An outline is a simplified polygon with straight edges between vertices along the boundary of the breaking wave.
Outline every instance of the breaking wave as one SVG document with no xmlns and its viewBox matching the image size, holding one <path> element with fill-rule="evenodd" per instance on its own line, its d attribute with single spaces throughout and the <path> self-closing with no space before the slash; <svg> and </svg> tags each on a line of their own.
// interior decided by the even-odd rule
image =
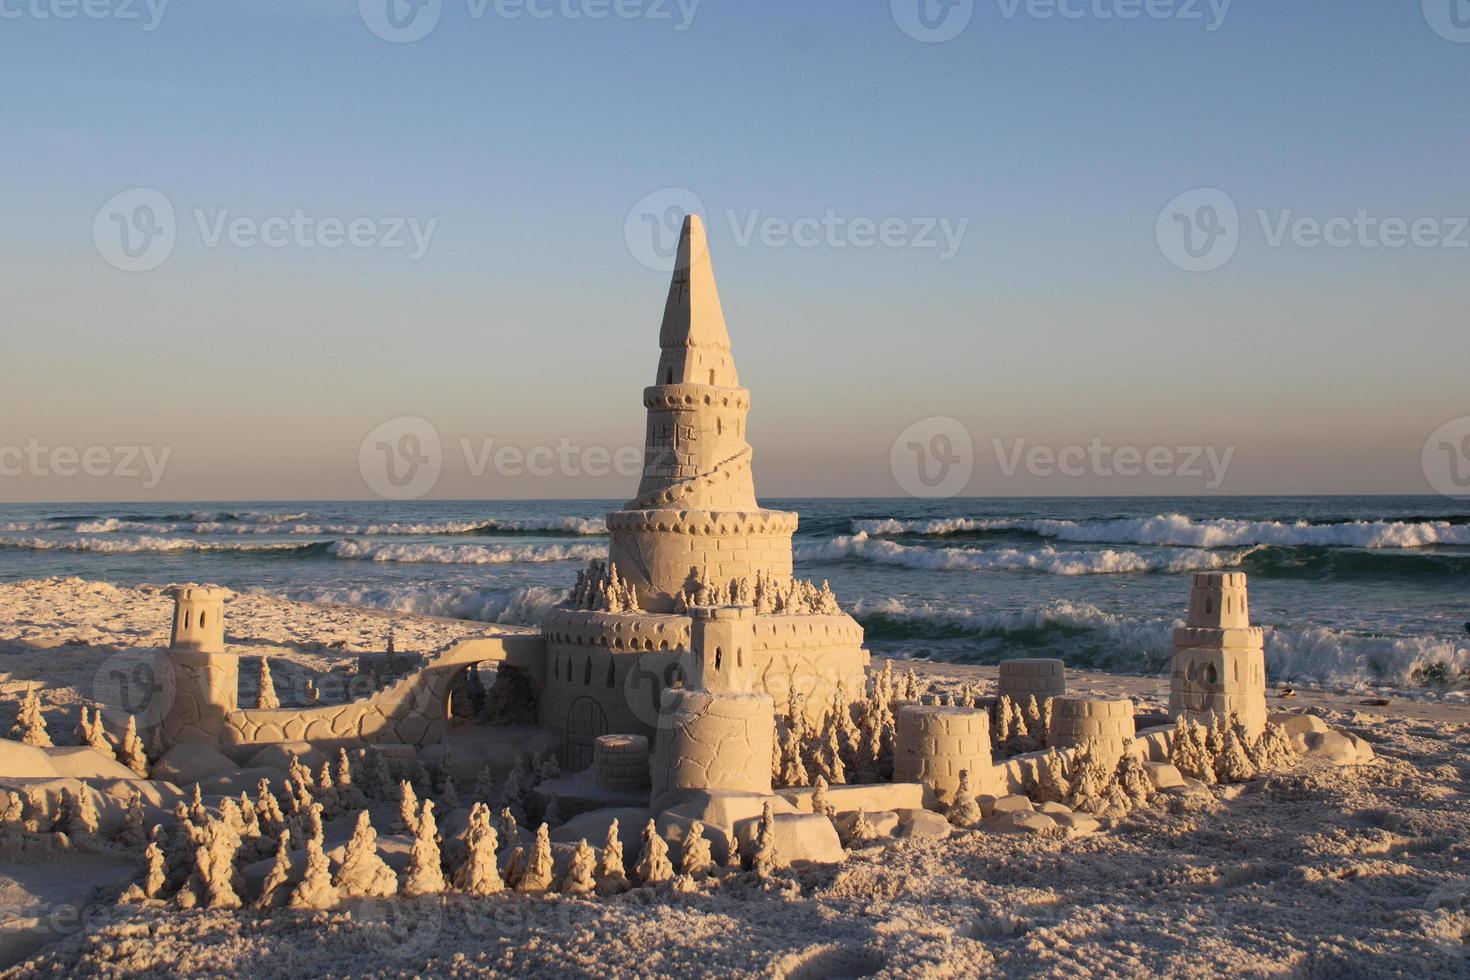
<svg viewBox="0 0 1470 980">
<path fill-rule="evenodd" d="M 331 542 L 326 551 L 336 558 L 389 562 L 474 565 L 579 561 L 605 557 L 607 549 L 603 546 L 591 544 L 506 547 L 474 545 L 440 545 L 416 543 L 387 543 L 352 540 Z"/>
<path fill-rule="evenodd" d="M 165 534 L 169 533 L 376 536 L 426 536 L 449 535 L 487 536 L 535 534 L 545 536 L 601 536 L 607 533 L 605 522 L 598 519 L 567 517 L 516 521 L 508 520 L 447 521 L 421 523 L 331 524 L 292 523 L 288 521 L 256 523 L 169 521 L 110 518 L 81 521 L 73 527 L 76 532 L 86 534 L 130 533 Z M 63 530 L 67 525 L 51 522 L 47 527 L 0 527 L 0 530 Z"/>
<path fill-rule="evenodd" d="M 301 554 L 318 552 L 326 546 L 325 542 L 301 543 L 294 542 L 253 544 L 236 542 L 217 542 L 185 538 L 168 538 L 141 536 L 136 538 L 85 538 L 66 540 L 0 537 L 0 548 L 104 554 L 127 554 L 195 552 Z"/>
<path fill-rule="evenodd" d="M 852 531 L 873 536 L 979 537 L 1002 532 L 1020 532 L 1063 541 L 1082 543 L 1111 543 L 1201 548 L 1207 549 L 1261 545 L 1413 549 L 1438 545 L 1470 546 L 1470 524 L 1448 520 L 1402 521 L 1350 521 L 1322 523 L 1218 519 L 1198 520 L 1177 513 L 1150 517 L 1079 522 L 1070 520 L 945 518 L 929 520 L 852 520 Z"/>
<path fill-rule="evenodd" d="M 1250 550 L 1232 553 L 1191 550 L 1163 556 L 1146 556 L 1128 551 L 1060 551 L 1050 547 L 1033 550 L 1010 548 L 984 551 L 960 548 L 931 548 L 908 546 L 861 532 L 821 542 L 803 542 L 794 547 L 797 561 L 825 561 L 858 560 L 924 570 L 995 571 L 1031 571 L 1060 575 L 1116 574 L 1160 571 L 1179 572 L 1238 567 Z"/>
<path fill-rule="evenodd" d="M 407 585 L 395 587 L 307 587 L 289 590 L 289 597 L 299 601 L 357 606 L 411 615 L 432 616 L 513 625 L 539 625 L 548 611 L 565 597 L 567 590 L 536 586 L 507 590 L 495 590 L 464 586 L 428 589 Z"/>
<path fill-rule="evenodd" d="M 1172 629 L 1183 621 L 1134 620 L 1108 613 L 1092 605 L 1059 600 L 1011 612 L 980 612 L 889 600 L 857 602 L 850 611 L 864 627 L 870 641 L 914 644 L 926 641 L 968 641 L 964 655 L 952 658 L 943 647 L 933 653 L 935 659 L 960 659 L 993 662 L 1022 653 L 1049 653 L 1077 667 L 1157 674 L 1165 670 L 1172 652 Z M 1268 675 L 1272 682 L 1309 683 L 1354 689 L 1377 684 L 1409 689 L 1429 683 L 1461 683 L 1470 676 L 1470 649 L 1455 640 L 1426 636 L 1399 637 L 1371 635 L 1316 627 L 1293 629 L 1264 627 Z"/>
</svg>

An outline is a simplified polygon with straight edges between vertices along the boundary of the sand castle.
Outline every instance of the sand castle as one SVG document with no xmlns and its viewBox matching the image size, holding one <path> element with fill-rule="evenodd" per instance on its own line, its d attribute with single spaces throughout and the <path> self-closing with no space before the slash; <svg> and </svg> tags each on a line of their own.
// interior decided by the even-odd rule
<svg viewBox="0 0 1470 980">
<path fill-rule="evenodd" d="M 1060 836 L 1093 833 L 1138 807 L 1287 764 L 1303 750 L 1345 765 L 1372 760 L 1367 743 L 1330 732 L 1312 715 L 1268 715 L 1262 629 L 1250 626 L 1243 573 L 1194 575 L 1186 625 L 1176 630 L 1168 717 L 1140 716 L 1131 700 L 1069 695 L 1062 661 L 1031 659 L 1002 662 L 997 691 L 928 695 L 913 672 L 871 671 L 862 631 L 828 587 L 794 578 L 791 542 L 798 516 L 758 506 L 745 429 L 750 394 L 739 385 L 702 224 L 687 218 L 663 315 L 656 383 L 643 391 L 648 420 L 644 471 L 635 498 L 609 516 L 609 557 L 585 568 L 540 629 L 497 627 L 426 657 L 416 669 L 370 670 L 376 690 L 343 703 L 281 707 L 263 661 L 255 708 L 239 706 L 239 658 L 225 647 L 225 590 L 194 586 L 176 588 L 172 640 L 156 661 L 160 704 L 148 754 L 134 721 L 119 733 L 84 717 L 79 747 L 54 748 L 32 691 L 3 750 L 7 771 L 41 780 L 0 798 L 0 839 L 40 848 L 60 833 L 142 850 L 144 874 L 131 899 L 223 908 L 328 907 L 357 898 L 441 893 L 615 895 L 634 886 L 690 888 L 692 881 L 748 869 L 764 882 L 788 868 L 832 864 L 894 836 L 941 838 L 975 829 Z M 399 840 L 380 857 L 371 811 Z M 493 703 L 499 717 L 466 717 L 456 704 Z M 331 848 L 327 825 L 351 820 L 351 839 Z M 495 687 L 475 694 L 482 664 L 496 667 Z M 622 848 L 637 848 L 630 879 Z M 543 757 L 504 759 L 537 746 Z"/>
</svg>

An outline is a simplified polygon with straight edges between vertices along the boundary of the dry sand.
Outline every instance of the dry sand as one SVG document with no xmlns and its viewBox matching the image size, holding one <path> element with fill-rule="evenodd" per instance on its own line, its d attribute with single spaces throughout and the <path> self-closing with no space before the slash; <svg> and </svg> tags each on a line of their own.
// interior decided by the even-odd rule
<svg viewBox="0 0 1470 980">
<path fill-rule="evenodd" d="M 943 842 L 900 840 L 861 847 L 844 864 L 762 888 L 748 875 L 709 885 L 695 894 L 643 890 L 609 900 L 450 897 L 369 903 L 331 913 L 184 912 L 114 908 L 116 885 L 96 887 L 84 877 L 92 858 L 0 860 L 0 899 L 9 914 L 42 914 L 76 903 L 85 925 L 58 916 L 54 943 L 6 975 L 434 975 L 637 976 L 706 974 L 780 977 L 1042 975 L 1063 977 L 1140 975 L 1470 976 L 1470 723 L 1470 709 L 1456 699 L 1363 705 L 1364 697 L 1302 692 L 1272 709 L 1312 710 L 1372 743 L 1379 758 L 1369 766 L 1339 770 L 1318 762 L 1163 809 L 1138 812 L 1108 833 L 1062 841 L 973 831 Z M 8 726 L 26 681 L 42 680 L 52 732 L 68 736 L 100 665 L 120 650 L 166 644 L 170 602 L 161 592 L 64 580 L 0 585 L 0 723 Z M 389 618 L 361 610 L 327 609 L 247 594 L 230 603 L 230 648 L 320 672 L 359 650 L 381 650 Z M 399 649 L 427 651 L 475 631 L 475 623 L 392 616 Z M 1146 705 L 1161 706 L 1166 690 L 1161 679 L 1075 673 L 1069 679 L 1075 689 L 1129 693 Z M 993 677 L 993 669 L 919 664 L 939 684 Z"/>
</svg>

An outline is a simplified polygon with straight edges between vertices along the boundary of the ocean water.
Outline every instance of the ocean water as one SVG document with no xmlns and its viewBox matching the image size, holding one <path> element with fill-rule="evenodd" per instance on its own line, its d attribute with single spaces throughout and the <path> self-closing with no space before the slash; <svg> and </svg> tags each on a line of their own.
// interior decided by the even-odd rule
<svg viewBox="0 0 1470 980">
<path fill-rule="evenodd" d="M 845 608 L 865 626 L 871 650 L 891 655 L 989 664 L 1010 656 L 1058 656 L 1075 666 L 1154 674 L 1168 662 L 1171 629 L 1184 614 L 1193 570 L 1230 569 L 1250 574 L 1253 619 L 1267 628 L 1268 671 L 1274 680 L 1347 688 L 1388 687 L 1433 696 L 1470 687 L 1470 502 L 1438 497 L 885 499 L 766 500 L 765 506 L 801 512 L 794 553 L 799 576 L 831 582 Z M 434 502 L 51 505 L 0 505 L 0 580 L 72 575 L 124 585 L 197 581 L 315 601 L 495 622 L 534 624 L 562 595 L 583 563 L 606 552 L 605 514 L 615 501 Z"/>
</svg>

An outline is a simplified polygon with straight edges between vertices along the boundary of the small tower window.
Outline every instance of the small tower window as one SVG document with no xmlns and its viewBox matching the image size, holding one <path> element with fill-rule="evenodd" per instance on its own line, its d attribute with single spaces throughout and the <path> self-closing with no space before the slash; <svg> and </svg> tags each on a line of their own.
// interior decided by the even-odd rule
<svg viewBox="0 0 1470 980">
<path fill-rule="evenodd" d="M 610 689 L 615 686 L 615 660 L 611 656 L 609 660 L 606 679 L 606 686 Z"/>
<path fill-rule="evenodd" d="M 584 686 L 590 686 L 592 675 L 592 667 L 590 655 L 589 655 L 585 663 L 584 672 L 584 677 L 583 682 Z"/>
<path fill-rule="evenodd" d="M 709 372 L 709 383 L 712 387 L 716 384 L 716 369 L 711 368 Z"/>
<path fill-rule="evenodd" d="M 721 648 L 717 647 L 715 653 L 715 668 L 716 672 L 720 671 L 722 667 L 722 652 Z"/>
<path fill-rule="evenodd" d="M 665 385 L 672 385 L 674 382 L 673 375 L 673 371 L 671 367 L 666 370 Z"/>
</svg>

